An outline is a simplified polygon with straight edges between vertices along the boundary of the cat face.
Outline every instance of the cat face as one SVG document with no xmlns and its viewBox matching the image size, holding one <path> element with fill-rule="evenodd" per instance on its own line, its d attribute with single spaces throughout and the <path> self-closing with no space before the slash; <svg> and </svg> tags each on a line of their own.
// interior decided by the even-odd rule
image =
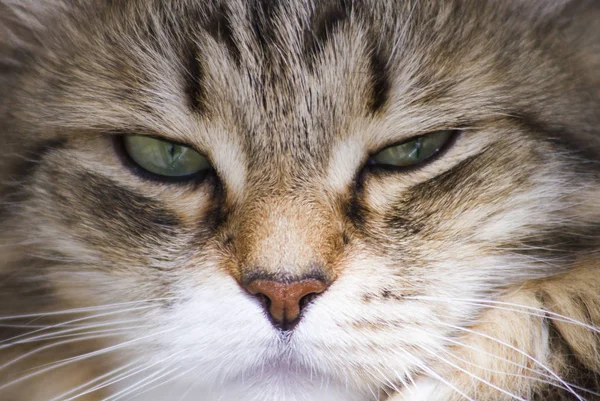
<svg viewBox="0 0 600 401">
<path fill-rule="evenodd" d="M 6 189 L 7 199 L 20 199 L 4 211 L 6 243 L 17 238 L 25 248 L 7 252 L 4 270 L 23 269 L 23 275 L 45 291 L 43 298 L 56 308 L 122 305 L 105 321 L 115 329 L 103 356 L 162 370 L 202 389 L 226 387 L 253 399 L 266 391 L 276 399 L 366 400 L 408 385 L 421 376 L 435 377 L 447 364 L 441 356 L 486 314 L 486 303 L 538 280 L 569 272 L 581 253 L 597 251 L 600 209 L 589 204 L 599 194 L 597 166 L 585 162 L 597 158 L 598 141 L 589 141 L 598 122 L 597 105 L 582 93 L 595 82 L 587 68 L 565 70 L 564 62 L 572 53 L 560 40 L 562 7 L 442 1 L 433 3 L 311 4 L 300 2 L 211 4 L 146 2 L 71 5 L 55 16 L 39 54 L 11 83 L 5 135 L 9 149 L 30 159 L 26 164 L 8 161 L 5 174 L 21 184 Z M 154 172 L 129 143 L 143 136 L 203 158 L 202 169 L 181 177 Z M 427 157 L 404 166 L 386 152 L 437 136 L 443 139 Z M 547 328 L 533 328 L 531 337 L 547 335 Z M 14 305 L 27 298 L 14 289 Z"/>
</svg>

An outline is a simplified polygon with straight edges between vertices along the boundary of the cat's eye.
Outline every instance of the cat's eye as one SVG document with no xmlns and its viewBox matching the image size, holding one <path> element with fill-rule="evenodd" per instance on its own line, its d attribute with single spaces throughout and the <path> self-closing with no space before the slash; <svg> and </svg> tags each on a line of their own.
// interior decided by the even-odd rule
<svg viewBox="0 0 600 401">
<path fill-rule="evenodd" d="M 412 166 L 420 163 L 430 158 L 439 152 L 450 140 L 453 137 L 454 131 L 448 130 L 442 130 L 423 135 L 397 145 L 389 146 L 371 157 L 370 163 L 374 165 L 402 167 Z"/>
<path fill-rule="evenodd" d="M 124 148 L 129 157 L 140 167 L 149 172 L 163 177 L 182 178 L 188 176 L 192 176 L 197 173 L 211 169 L 208 159 L 189 147 L 168 141 L 141 135 L 125 135 L 123 139 Z"/>
</svg>

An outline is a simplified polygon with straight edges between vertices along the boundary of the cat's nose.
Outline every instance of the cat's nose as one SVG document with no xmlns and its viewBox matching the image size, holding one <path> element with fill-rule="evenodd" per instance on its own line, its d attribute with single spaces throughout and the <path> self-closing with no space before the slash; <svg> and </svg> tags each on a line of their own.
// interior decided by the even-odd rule
<svg viewBox="0 0 600 401">
<path fill-rule="evenodd" d="M 249 293 L 258 297 L 262 301 L 271 317 L 275 326 L 282 330 L 291 330 L 298 322 L 303 308 L 311 302 L 315 297 L 323 292 L 328 288 L 328 284 L 324 280 L 312 279 L 306 279 L 287 283 L 264 279 L 255 279 L 243 285 Z"/>
</svg>

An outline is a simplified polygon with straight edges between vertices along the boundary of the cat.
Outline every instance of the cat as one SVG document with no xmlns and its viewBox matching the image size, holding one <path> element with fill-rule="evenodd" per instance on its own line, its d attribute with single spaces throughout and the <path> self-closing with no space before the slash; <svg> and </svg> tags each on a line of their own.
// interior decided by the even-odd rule
<svg viewBox="0 0 600 401">
<path fill-rule="evenodd" d="M 95 400 L 311 401 L 600 400 L 600 2 L 589 0 L 0 0 L 0 399 L 4 401 Z"/>
</svg>

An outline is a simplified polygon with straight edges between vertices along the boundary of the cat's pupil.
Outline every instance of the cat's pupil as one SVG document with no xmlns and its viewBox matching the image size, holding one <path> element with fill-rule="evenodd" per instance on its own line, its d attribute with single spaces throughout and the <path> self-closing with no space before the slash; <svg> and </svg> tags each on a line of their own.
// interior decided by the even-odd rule
<svg viewBox="0 0 600 401">
<path fill-rule="evenodd" d="M 418 138 L 414 143 L 414 150 L 410 153 L 410 157 L 416 160 L 417 160 L 420 158 L 421 154 L 421 138 Z"/>
</svg>

